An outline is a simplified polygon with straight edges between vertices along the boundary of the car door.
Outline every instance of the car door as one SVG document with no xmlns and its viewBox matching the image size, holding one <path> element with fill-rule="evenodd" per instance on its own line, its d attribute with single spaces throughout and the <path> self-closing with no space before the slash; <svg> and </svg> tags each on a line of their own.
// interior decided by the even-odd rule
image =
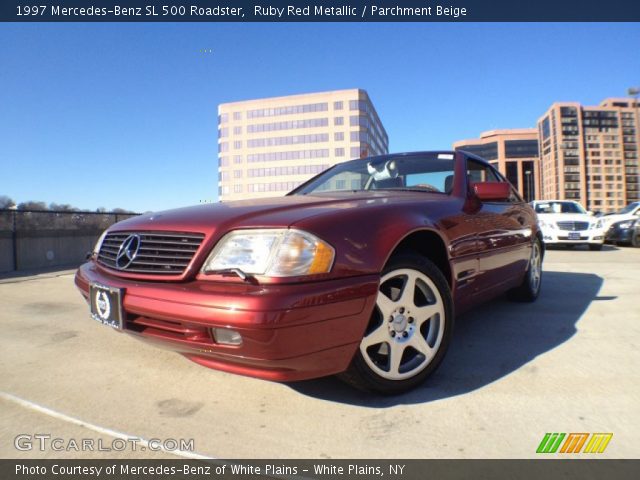
<svg viewBox="0 0 640 480">
<path fill-rule="evenodd" d="M 489 291 L 499 292 L 511 286 L 522 278 L 530 257 L 532 228 L 535 218 L 526 204 L 511 186 L 511 195 L 509 199 L 498 201 L 481 201 L 475 196 L 473 184 L 484 182 L 507 182 L 491 165 L 468 157 L 467 162 L 467 177 L 471 208 L 470 212 L 477 234 L 476 247 L 479 261 L 480 275 L 477 284 L 476 295 L 485 294 Z"/>
</svg>

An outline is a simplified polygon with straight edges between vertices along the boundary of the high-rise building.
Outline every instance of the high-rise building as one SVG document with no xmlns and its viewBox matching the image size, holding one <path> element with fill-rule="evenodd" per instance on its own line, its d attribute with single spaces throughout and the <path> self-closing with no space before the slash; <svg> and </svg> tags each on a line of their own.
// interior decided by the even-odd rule
<svg viewBox="0 0 640 480">
<path fill-rule="evenodd" d="M 388 153 L 388 136 L 366 91 L 359 89 L 344 90 L 269 98 L 221 104 L 218 108 L 219 196 L 220 201 L 283 195 L 316 174 L 337 163 L 351 159 Z"/>
<path fill-rule="evenodd" d="M 578 201 L 590 210 L 608 212 L 618 210 L 629 202 L 640 200 L 638 151 L 640 146 L 639 119 L 640 111 L 637 100 L 625 98 L 607 98 L 598 106 L 585 106 L 571 102 L 554 103 L 538 121 L 542 187 L 542 199 L 570 199 Z"/>
<path fill-rule="evenodd" d="M 463 150 L 478 155 L 491 163 L 514 185 L 526 201 L 535 200 L 540 190 L 540 182 L 538 140 L 538 133 L 536 129 L 505 129 L 483 132 L 478 139 L 461 140 L 453 144 L 454 150 Z"/>
</svg>

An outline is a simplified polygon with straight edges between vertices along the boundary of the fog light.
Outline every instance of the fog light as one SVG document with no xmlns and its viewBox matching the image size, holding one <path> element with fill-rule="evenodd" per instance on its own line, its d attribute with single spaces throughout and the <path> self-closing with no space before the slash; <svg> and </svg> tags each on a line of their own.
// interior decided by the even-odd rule
<svg viewBox="0 0 640 480">
<path fill-rule="evenodd" d="M 223 328 L 213 328 L 212 333 L 216 342 L 216 343 L 230 345 L 242 345 L 242 338 L 241 334 L 237 331 L 231 329 Z"/>
</svg>

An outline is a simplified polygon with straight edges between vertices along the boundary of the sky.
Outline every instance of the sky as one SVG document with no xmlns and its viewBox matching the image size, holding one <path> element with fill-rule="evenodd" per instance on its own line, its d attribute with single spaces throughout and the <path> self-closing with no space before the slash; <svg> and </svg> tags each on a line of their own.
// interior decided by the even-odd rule
<svg viewBox="0 0 640 480">
<path fill-rule="evenodd" d="M 629 87 L 640 86 L 640 24 L 532 23 L 475 24 L 461 23 L 352 24 L 316 23 L 215 24 L 90 23 L 4 24 L 0 27 L 0 195 L 9 195 L 16 203 L 30 200 L 72 205 L 85 210 L 123 208 L 136 211 L 154 211 L 217 200 L 217 105 L 225 102 L 347 88 L 362 88 L 367 90 L 389 135 L 391 152 L 450 149 L 453 141 L 475 137 L 490 129 L 535 127 L 537 120 L 554 101 L 574 101 L 593 106 L 606 97 L 625 96 Z"/>
</svg>

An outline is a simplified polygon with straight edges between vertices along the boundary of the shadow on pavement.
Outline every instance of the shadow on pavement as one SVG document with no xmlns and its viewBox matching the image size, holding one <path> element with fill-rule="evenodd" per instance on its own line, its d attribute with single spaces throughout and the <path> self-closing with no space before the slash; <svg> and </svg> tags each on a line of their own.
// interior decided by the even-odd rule
<svg viewBox="0 0 640 480">
<path fill-rule="evenodd" d="M 30 269 L 7 272 L 0 272 L 0 283 L 14 283 L 14 281 L 21 281 L 30 280 L 45 276 L 54 276 L 74 273 L 80 265 L 77 263 L 73 263 L 52 267 L 46 267 L 35 269 Z"/>
<path fill-rule="evenodd" d="M 597 297 L 604 279 L 594 274 L 544 271 L 542 290 L 537 303 L 513 303 L 502 297 L 487 303 L 457 318 L 454 336 L 445 359 L 435 374 L 416 390 L 394 397 L 386 397 L 360 392 L 332 377 L 314 380 L 290 383 L 290 387 L 302 394 L 326 400 L 374 408 L 382 408 L 402 404 L 417 404 L 464 394 L 483 387 L 519 369 L 538 356 L 557 347 L 571 338 L 576 332 L 576 324 L 593 301 L 610 301 L 617 297 Z"/>
</svg>

